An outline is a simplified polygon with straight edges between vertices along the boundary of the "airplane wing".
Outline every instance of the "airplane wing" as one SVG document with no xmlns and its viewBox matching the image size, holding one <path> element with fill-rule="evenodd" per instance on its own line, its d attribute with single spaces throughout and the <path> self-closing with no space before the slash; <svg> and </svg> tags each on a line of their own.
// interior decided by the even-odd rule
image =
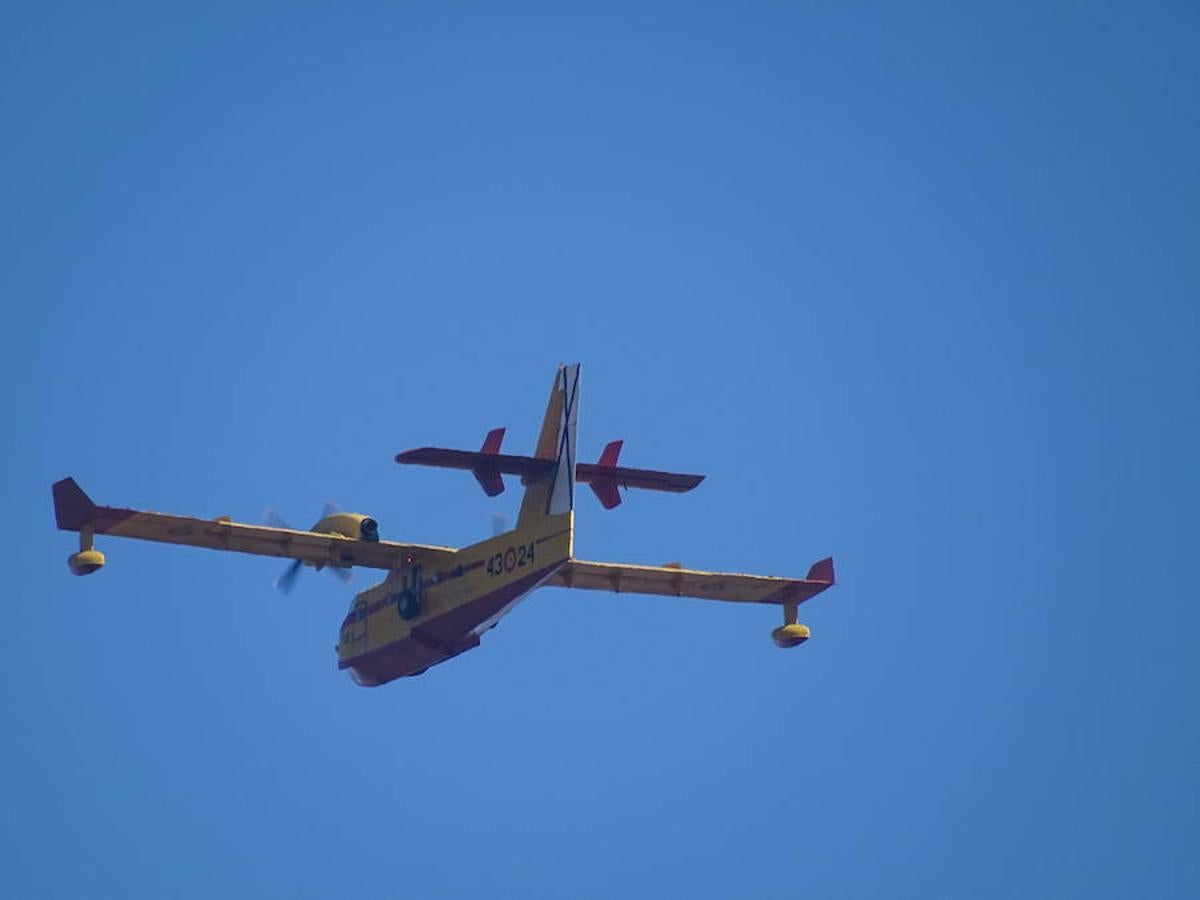
<svg viewBox="0 0 1200 900">
<path fill-rule="evenodd" d="M 207 519 L 96 505 L 71 477 L 52 485 L 57 525 L 62 530 L 79 531 L 90 524 L 94 533 L 300 560 L 317 565 L 360 566 L 387 570 L 414 562 L 424 565 L 443 563 L 454 556 L 454 548 L 383 541 L 373 542 L 314 532 L 236 523 L 227 518 Z"/>
<path fill-rule="evenodd" d="M 782 604 L 800 604 L 834 584 L 835 578 L 832 557 L 813 564 L 805 580 L 732 573 L 720 573 L 687 569 L 671 566 L 659 567 L 571 560 L 547 581 L 547 585 L 594 590 L 687 597 L 740 602 Z"/>
</svg>

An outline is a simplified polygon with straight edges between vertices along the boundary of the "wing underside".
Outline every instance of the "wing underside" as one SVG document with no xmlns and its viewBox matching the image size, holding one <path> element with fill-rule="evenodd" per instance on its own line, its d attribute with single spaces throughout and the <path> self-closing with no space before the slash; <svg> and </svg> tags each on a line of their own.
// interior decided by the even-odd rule
<svg viewBox="0 0 1200 900">
<path fill-rule="evenodd" d="M 59 529 L 75 531 L 91 526 L 93 533 L 299 560 L 316 565 L 341 566 L 361 566 L 386 570 L 417 562 L 431 564 L 454 557 L 454 548 L 383 541 L 363 541 L 330 534 L 236 523 L 226 518 L 207 519 L 95 505 L 71 478 L 53 484 L 56 518 Z"/>
<path fill-rule="evenodd" d="M 417 563 L 428 566 L 454 564 L 455 548 L 430 545 L 349 539 L 339 535 L 237 523 L 226 518 L 208 519 L 96 505 L 70 477 L 52 485 L 58 528 L 71 531 L 91 529 L 93 533 L 299 560 L 318 566 L 358 566 L 388 570 Z M 753 603 L 792 605 L 802 603 L 835 584 L 832 559 L 824 559 L 813 565 L 804 579 L 798 579 L 686 569 L 674 566 L 654 566 L 570 560 L 544 584 L 548 586 Z"/>
<path fill-rule="evenodd" d="M 793 579 L 733 573 L 724 573 L 685 569 L 671 566 L 659 567 L 571 560 L 548 581 L 547 585 L 585 589 L 754 603 L 785 604 L 800 604 L 833 585 L 835 579 L 832 559 L 825 559 L 813 565 L 805 579 Z"/>
</svg>

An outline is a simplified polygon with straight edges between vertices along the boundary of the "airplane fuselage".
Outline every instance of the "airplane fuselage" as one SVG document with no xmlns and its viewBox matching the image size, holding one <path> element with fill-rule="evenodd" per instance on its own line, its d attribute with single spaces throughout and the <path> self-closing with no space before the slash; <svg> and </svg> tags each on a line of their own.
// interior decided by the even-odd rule
<svg viewBox="0 0 1200 900">
<path fill-rule="evenodd" d="M 341 626 L 338 646 L 339 668 L 347 669 L 359 685 L 374 686 L 417 673 L 479 645 L 480 637 L 525 596 L 548 579 L 571 558 L 572 511 L 462 549 L 430 571 L 418 564 L 393 570 L 384 581 L 358 594 Z"/>
</svg>

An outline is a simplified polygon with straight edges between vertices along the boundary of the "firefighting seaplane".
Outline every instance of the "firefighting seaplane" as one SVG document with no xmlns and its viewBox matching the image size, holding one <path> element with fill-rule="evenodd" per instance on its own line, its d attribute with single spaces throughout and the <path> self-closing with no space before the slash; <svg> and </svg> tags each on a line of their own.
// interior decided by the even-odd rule
<svg viewBox="0 0 1200 900">
<path fill-rule="evenodd" d="M 618 466 L 622 441 L 609 443 L 596 464 L 576 463 L 580 386 L 580 365 L 559 366 L 533 456 L 500 453 L 504 429 L 490 431 L 479 452 L 426 447 L 397 454 L 398 463 L 470 470 L 489 497 L 505 491 L 504 475 L 519 476 L 524 492 L 515 528 L 463 549 L 380 540 L 376 520 L 358 513 L 330 512 L 309 530 L 237 523 L 226 517 L 206 519 L 96 505 L 71 477 L 51 486 L 58 528 L 79 533 L 79 550 L 67 559 L 72 574 L 89 575 L 105 566 L 105 557 L 94 545 L 95 535 L 110 535 L 293 559 L 285 578 L 293 577 L 302 565 L 344 571 L 355 566 L 387 571 L 384 581 L 357 594 L 341 626 L 337 662 L 359 685 L 377 686 L 401 677 L 417 675 L 479 645 L 481 636 L 538 586 L 548 586 L 779 605 L 784 621 L 770 635 L 778 647 L 793 648 L 810 638 L 809 628 L 796 620 L 798 606 L 835 583 L 832 558 L 817 561 L 803 580 L 694 570 L 675 564 L 652 566 L 582 561 L 573 556 L 575 484 L 587 483 L 607 510 L 621 504 L 620 487 L 685 493 L 698 485 L 704 477 Z"/>
</svg>

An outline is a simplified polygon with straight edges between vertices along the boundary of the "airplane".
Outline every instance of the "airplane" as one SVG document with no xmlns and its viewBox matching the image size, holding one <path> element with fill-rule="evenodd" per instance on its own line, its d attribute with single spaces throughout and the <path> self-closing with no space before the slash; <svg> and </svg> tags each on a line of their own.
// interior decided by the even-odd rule
<svg viewBox="0 0 1200 900">
<path fill-rule="evenodd" d="M 489 497 L 505 491 L 504 475 L 519 476 L 524 491 L 515 528 L 462 549 L 380 540 L 377 520 L 364 514 L 330 511 L 309 530 L 239 523 L 225 516 L 207 519 L 96 505 L 71 477 L 51 486 L 58 528 L 79 533 L 79 550 L 68 558 L 69 571 L 82 577 L 103 568 L 106 556 L 94 546 L 95 535 L 110 535 L 292 559 L 292 574 L 302 565 L 343 570 L 356 566 L 386 571 L 384 580 L 356 595 L 342 623 L 336 648 L 338 663 L 361 686 L 378 686 L 402 677 L 414 676 L 480 645 L 480 637 L 537 587 L 548 586 L 779 605 L 784 622 L 770 634 L 777 647 L 794 648 L 810 638 L 810 628 L 797 622 L 797 607 L 835 583 L 832 557 L 815 562 L 803 580 L 687 569 L 677 563 L 655 566 L 583 561 L 573 557 L 575 483 L 587 483 L 606 510 L 621 503 L 620 487 L 685 493 L 698 485 L 704 476 L 619 467 L 620 440 L 608 444 L 595 465 L 576 462 L 580 388 L 580 365 L 559 366 L 533 456 L 500 454 L 504 428 L 489 432 L 479 452 L 425 447 L 396 454 L 398 463 L 470 470 Z"/>
</svg>

